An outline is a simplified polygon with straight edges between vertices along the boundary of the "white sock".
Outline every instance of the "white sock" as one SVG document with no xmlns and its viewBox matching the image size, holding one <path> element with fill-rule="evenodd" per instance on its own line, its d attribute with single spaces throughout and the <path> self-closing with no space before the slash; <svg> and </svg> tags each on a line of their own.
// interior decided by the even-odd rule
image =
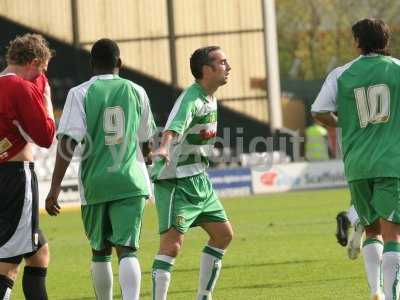
<svg viewBox="0 0 400 300">
<path fill-rule="evenodd" d="M 348 219 L 349 219 L 352 226 L 354 227 L 357 222 L 359 222 L 359 217 L 354 207 L 354 205 L 351 205 L 349 209 L 348 210 L 348 214 L 347 212 Z"/>
<path fill-rule="evenodd" d="M 383 249 L 383 244 L 380 240 L 374 239 L 366 239 L 363 244 L 362 252 L 363 252 L 365 271 L 366 271 L 367 279 L 370 290 L 371 296 L 377 294 L 381 291 L 381 268 Z"/>
<path fill-rule="evenodd" d="M 113 277 L 112 270 L 111 261 L 92 261 L 91 268 L 91 274 L 97 300 L 113 300 Z"/>
<path fill-rule="evenodd" d="M 197 297 L 197 300 L 211 300 L 212 294 L 221 270 L 222 264 L 221 260 L 224 254 L 224 250 L 213 247 L 207 245 L 203 250 L 200 263 L 200 268 L 199 285 Z"/>
<path fill-rule="evenodd" d="M 125 257 L 120 260 L 119 267 L 119 280 L 122 292 L 122 300 L 137 300 L 139 299 L 141 280 L 141 272 L 140 265 L 138 260 L 134 255 L 129 257 Z"/>
<path fill-rule="evenodd" d="M 153 294 L 152 300 L 166 300 L 171 276 L 171 269 L 175 261 L 174 257 L 163 255 L 156 255 L 153 265 L 152 278 L 153 289 L 152 290 L 152 296 Z"/>
<path fill-rule="evenodd" d="M 171 277 L 171 273 L 165 270 L 160 269 L 156 269 L 152 272 L 153 290 L 153 300 L 166 300 L 170 281 Z"/>
<path fill-rule="evenodd" d="M 400 266 L 400 244 L 396 242 L 390 241 L 392 242 L 385 243 L 383 257 L 382 261 L 383 277 L 384 289 L 385 299 L 395 300 L 399 300 Z"/>
</svg>

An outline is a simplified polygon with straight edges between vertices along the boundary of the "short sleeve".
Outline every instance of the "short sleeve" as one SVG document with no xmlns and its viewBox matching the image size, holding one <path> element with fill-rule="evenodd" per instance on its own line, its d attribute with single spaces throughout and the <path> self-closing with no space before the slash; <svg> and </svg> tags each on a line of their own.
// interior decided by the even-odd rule
<svg viewBox="0 0 400 300">
<path fill-rule="evenodd" d="M 189 126 L 193 119 L 195 115 L 195 101 L 190 97 L 183 97 L 186 95 L 182 95 L 184 96 L 179 97 L 174 106 L 170 114 L 166 125 L 164 131 L 168 130 L 173 131 L 181 135 L 182 135 Z"/>
<path fill-rule="evenodd" d="M 151 110 L 150 103 L 149 99 L 144 89 L 142 87 L 139 91 L 139 93 L 141 104 L 141 114 L 139 127 L 138 132 L 138 136 L 139 142 L 145 142 L 149 140 L 156 132 L 156 125 L 154 121 L 153 115 Z"/>
<path fill-rule="evenodd" d="M 311 112 L 318 113 L 329 112 L 333 112 L 337 111 L 336 99 L 337 97 L 337 74 L 336 69 L 329 74 L 324 83 L 317 97 L 312 105 Z"/>
<path fill-rule="evenodd" d="M 78 143 L 82 142 L 86 134 L 87 129 L 86 120 L 86 116 L 84 108 L 84 94 L 82 91 L 71 89 L 68 94 L 61 118 L 59 123 L 59 127 L 57 133 L 57 138 L 63 135 L 67 135 L 73 139 Z"/>
</svg>

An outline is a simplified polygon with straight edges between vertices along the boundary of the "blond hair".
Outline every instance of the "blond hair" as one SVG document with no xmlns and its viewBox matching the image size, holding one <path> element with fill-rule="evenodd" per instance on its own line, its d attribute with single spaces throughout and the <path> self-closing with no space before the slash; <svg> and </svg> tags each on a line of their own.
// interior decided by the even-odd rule
<svg viewBox="0 0 400 300">
<path fill-rule="evenodd" d="M 39 60 L 39 62 L 44 63 L 48 61 L 53 55 L 53 51 L 49 47 L 47 42 L 42 35 L 36 34 L 26 34 L 22 36 L 17 36 L 14 40 L 10 41 L 7 51 L 6 56 L 6 60 L 8 64 L 25 65 L 35 59 Z"/>
</svg>

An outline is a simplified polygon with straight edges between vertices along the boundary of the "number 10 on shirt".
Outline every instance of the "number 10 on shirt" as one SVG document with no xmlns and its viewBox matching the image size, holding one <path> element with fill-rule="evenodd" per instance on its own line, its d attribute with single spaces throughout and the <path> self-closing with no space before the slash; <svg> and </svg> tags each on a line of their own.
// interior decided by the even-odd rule
<svg viewBox="0 0 400 300">
<path fill-rule="evenodd" d="M 387 122 L 389 120 L 390 112 L 390 92 L 388 86 L 385 84 L 376 85 L 370 86 L 367 89 L 363 87 L 354 89 L 354 93 L 356 101 L 358 114 L 361 128 L 367 127 L 368 123 L 374 124 Z"/>
</svg>

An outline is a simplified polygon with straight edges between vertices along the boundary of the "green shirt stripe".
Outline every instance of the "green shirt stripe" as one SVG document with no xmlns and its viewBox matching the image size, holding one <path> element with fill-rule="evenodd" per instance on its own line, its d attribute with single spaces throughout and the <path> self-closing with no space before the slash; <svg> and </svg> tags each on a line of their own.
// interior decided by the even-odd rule
<svg viewBox="0 0 400 300">
<path fill-rule="evenodd" d="M 168 166 L 163 162 L 158 162 L 156 167 L 152 169 L 151 176 L 153 180 L 161 179 L 178 178 L 193 176 L 205 171 L 209 167 L 209 162 L 207 156 L 210 154 L 215 141 L 217 125 L 217 103 L 215 97 L 208 95 L 205 91 L 198 83 L 194 83 L 185 90 L 177 100 L 171 112 L 166 125 L 165 130 L 170 130 L 178 133 L 179 137 L 175 143 L 170 147 L 170 158 L 171 162 Z"/>
<path fill-rule="evenodd" d="M 217 112 L 215 111 L 212 112 L 204 116 L 199 116 L 193 119 L 192 123 L 195 124 L 204 124 L 213 123 L 217 122 Z"/>
<path fill-rule="evenodd" d="M 183 155 L 179 158 L 183 160 L 182 161 L 178 161 L 177 165 L 178 167 L 193 164 L 202 163 L 207 165 L 208 167 L 209 161 L 208 163 L 208 158 L 206 157 L 194 154 L 189 154 L 191 155 Z"/>
</svg>

